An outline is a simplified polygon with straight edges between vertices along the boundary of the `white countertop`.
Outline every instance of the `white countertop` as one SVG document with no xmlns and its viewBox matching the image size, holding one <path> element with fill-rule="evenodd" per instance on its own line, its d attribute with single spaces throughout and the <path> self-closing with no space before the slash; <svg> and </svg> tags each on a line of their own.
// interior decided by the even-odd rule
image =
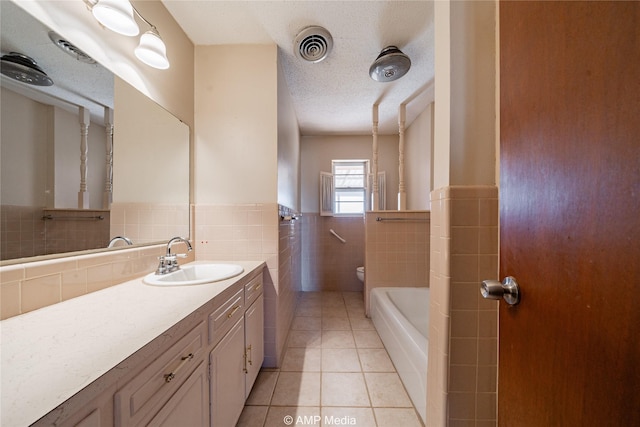
<svg viewBox="0 0 640 427">
<path fill-rule="evenodd" d="M 5 320 L 0 322 L 1 361 L 0 370 L 0 425 L 7 427 L 26 426 L 33 423 L 196 310 L 261 265 L 262 261 L 232 262 L 243 266 L 244 272 L 233 278 L 204 285 L 168 287 L 149 286 L 142 283 L 142 278 L 130 281 Z"/>
</svg>

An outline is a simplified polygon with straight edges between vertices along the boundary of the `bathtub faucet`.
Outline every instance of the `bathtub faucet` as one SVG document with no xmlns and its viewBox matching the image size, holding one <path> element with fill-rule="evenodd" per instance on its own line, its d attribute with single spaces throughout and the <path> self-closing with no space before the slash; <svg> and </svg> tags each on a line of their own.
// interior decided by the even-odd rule
<svg viewBox="0 0 640 427">
<path fill-rule="evenodd" d="M 188 239 L 180 237 L 175 237 L 168 241 L 166 255 L 159 257 L 159 264 L 155 274 L 161 275 L 173 272 L 180 269 L 177 259 L 178 257 L 183 258 L 187 257 L 188 252 L 192 251 L 192 246 Z M 172 254 L 171 249 L 173 245 L 179 242 L 184 243 L 187 247 L 187 252 L 180 254 Z"/>
</svg>

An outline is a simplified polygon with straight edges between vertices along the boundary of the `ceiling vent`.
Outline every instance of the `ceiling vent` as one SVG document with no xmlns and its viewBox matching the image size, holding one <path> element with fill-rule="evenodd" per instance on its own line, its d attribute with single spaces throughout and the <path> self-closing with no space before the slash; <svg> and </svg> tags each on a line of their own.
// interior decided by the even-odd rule
<svg viewBox="0 0 640 427">
<path fill-rule="evenodd" d="M 326 58 L 333 46 L 333 40 L 331 34 L 324 28 L 317 26 L 312 26 L 304 28 L 294 39 L 294 53 L 300 58 L 307 61 L 315 63 L 319 62 Z"/>
<path fill-rule="evenodd" d="M 50 30 L 49 37 L 52 42 L 63 51 L 77 60 L 81 62 L 91 64 L 95 64 L 96 62 L 94 59 L 74 45 L 55 32 Z"/>
</svg>

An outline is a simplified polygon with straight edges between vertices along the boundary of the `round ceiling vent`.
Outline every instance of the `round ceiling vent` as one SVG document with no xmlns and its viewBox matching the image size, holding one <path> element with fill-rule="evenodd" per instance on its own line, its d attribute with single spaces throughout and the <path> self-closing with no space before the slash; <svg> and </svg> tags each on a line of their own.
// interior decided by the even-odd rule
<svg viewBox="0 0 640 427">
<path fill-rule="evenodd" d="M 81 62 L 91 64 L 95 64 L 96 62 L 94 59 L 71 43 L 55 32 L 50 30 L 49 37 L 53 43 L 66 53 Z"/>
<path fill-rule="evenodd" d="M 324 28 L 317 26 L 311 26 L 303 29 L 296 37 L 294 41 L 294 53 L 300 58 L 307 61 L 316 63 L 321 61 L 327 57 L 331 50 L 333 45 L 333 40 L 331 34 Z"/>
</svg>

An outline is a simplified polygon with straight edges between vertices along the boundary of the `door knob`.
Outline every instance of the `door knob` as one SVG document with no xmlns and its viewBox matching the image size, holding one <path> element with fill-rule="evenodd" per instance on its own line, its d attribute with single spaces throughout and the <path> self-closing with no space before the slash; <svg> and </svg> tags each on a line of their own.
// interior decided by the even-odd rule
<svg viewBox="0 0 640 427">
<path fill-rule="evenodd" d="M 480 287 L 480 291 L 483 297 L 487 299 L 498 299 L 504 298 L 507 303 L 511 305 L 515 305 L 519 303 L 520 299 L 520 294 L 519 287 L 514 277 L 508 276 L 501 282 L 494 280 L 487 280 L 483 281 Z"/>
</svg>

